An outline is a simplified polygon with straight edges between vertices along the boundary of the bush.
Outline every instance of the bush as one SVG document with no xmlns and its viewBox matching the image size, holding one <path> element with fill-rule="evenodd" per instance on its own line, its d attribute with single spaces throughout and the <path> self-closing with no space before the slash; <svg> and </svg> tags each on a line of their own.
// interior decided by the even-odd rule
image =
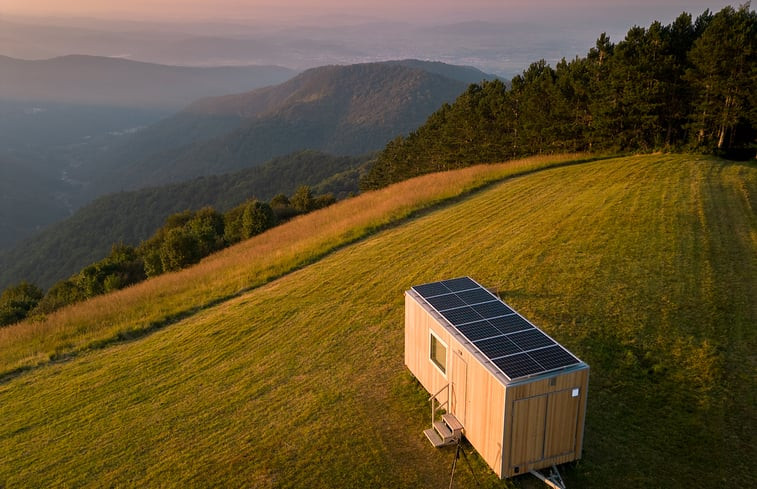
<svg viewBox="0 0 757 489">
<path fill-rule="evenodd" d="M 30 311 L 34 309 L 43 297 L 43 291 L 38 287 L 32 284 L 26 282 L 22 282 L 14 287 L 7 288 L 0 296 L 0 326 L 8 325 L 22 320 L 27 317 Z"/>
<path fill-rule="evenodd" d="M 276 225 L 277 218 L 270 205 L 256 200 L 248 203 L 245 207 L 241 217 L 242 222 L 241 229 L 243 237 L 248 238 L 259 234 Z"/>
</svg>

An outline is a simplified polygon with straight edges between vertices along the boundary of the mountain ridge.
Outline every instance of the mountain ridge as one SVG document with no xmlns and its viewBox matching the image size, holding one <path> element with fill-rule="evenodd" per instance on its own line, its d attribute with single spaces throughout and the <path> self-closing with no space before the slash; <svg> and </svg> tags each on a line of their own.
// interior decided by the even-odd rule
<svg viewBox="0 0 757 489">
<path fill-rule="evenodd" d="M 21 100 L 131 107 L 143 107 L 167 109 L 180 109 L 200 97 L 216 94 L 232 93 L 283 82 L 296 74 L 296 70 L 272 65 L 261 65 L 213 67 L 196 67 L 158 64 L 121 58 L 86 55 L 69 55 L 40 60 L 26 60 L 0 55 L 0 66 L 3 76 L 0 80 L 0 96 L 7 100 Z"/>
<path fill-rule="evenodd" d="M 112 155 L 102 177 L 94 185 L 113 191 L 170 182 L 217 173 L 224 173 L 255 165 L 284 154 L 306 149 L 322 151 L 338 155 L 360 155 L 380 149 L 390 140 L 419 126 L 442 104 L 454 100 L 468 86 L 465 82 L 417 68 L 415 60 L 410 67 L 397 62 L 371 63 L 313 68 L 279 85 L 233 95 L 201 99 L 176 115 L 136 134 Z M 463 67 L 458 78 L 472 78 L 470 69 Z M 223 130 L 217 130 L 219 120 L 224 122 Z M 431 63 L 434 71 L 440 71 L 439 66 Z M 449 66 L 447 70 L 455 72 L 457 68 Z M 140 147 L 149 147 L 150 151 L 141 151 Z"/>
</svg>

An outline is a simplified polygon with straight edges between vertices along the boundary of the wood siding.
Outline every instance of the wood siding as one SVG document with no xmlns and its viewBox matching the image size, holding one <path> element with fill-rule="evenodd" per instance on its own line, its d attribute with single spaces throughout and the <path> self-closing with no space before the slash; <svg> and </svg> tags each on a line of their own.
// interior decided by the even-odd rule
<svg viewBox="0 0 757 489">
<path fill-rule="evenodd" d="M 451 354 L 449 350 L 450 340 L 450 334 L 411 297 L 406 294 L 405 315 L 405 364 L 429 393 L 434 394 L 448 384 L 448 375 L 450 371 Z M 447 374 L 443 375 L 430 359 L 430 333 L 432 329 L 437 337 L 447 344 Z M 448 393 L 446 390 L 439 394 L 438 398 L 441 403 L 447 402 Z"/>
<path fill-rule="evenodd" d="M 564 373 L 530 382 L 508 386 L 506 390 L 506 399 L 505 426 L 510 427 L 504 434 L 503 442 L 506 449 L 502 471 L 504 477 L 511 477 L 535 469 L 539 469 L 572 461 L 581 457 L 588 382 L 588 368 Z"/>
<path fill-rule="evenodd" d="M 501 476 L 502 456 L 503 452 L 502 437 L 504 418 L 505 387 L 481 364 L 482 359 L 474 356 L 441 325 L 441 319 L 435 318 L 411 296 L 406 293 L 405 322 L 405 364 L 429 393 L 433 394 L 449 382 L 452 396 L 448 410 L 457 417 L 464 427 L 464 435 L 475 448 L 481 457 Z M 443 377 L 429 358 L 429 341 L 430 329 L 448 345 L 447 360 L 447 375 Z M 447 393 L 443 392 L 439 397 L 443 403 L 446 399 Z"/>
</svg>

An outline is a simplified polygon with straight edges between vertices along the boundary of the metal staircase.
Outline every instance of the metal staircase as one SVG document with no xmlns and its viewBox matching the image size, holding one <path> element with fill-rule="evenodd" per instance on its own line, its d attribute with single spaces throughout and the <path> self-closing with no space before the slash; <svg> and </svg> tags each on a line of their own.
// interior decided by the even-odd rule
<svg viewBox="0 0 757 489">
<path fill-rule="evenodd" d="M 449 384 L 447 384 L 436 393 L 429 397 L 431 405 L 431 413 L 432 427 L 423 431 L 433 446 L 437 448 L 457 444 L 461 440 L 464 427 L 454 415 L 450 413 L 444 413 L 439 420 L 436 419 L 438 411 L 442 410 L 448 403 L 449 395 Z M 446 390 L 447 392 L 447 400 L 441 402 L 436 398 Z"/>
<path fill-rule="evenodd" d="M 425 430 L 424 433 L 434 447 L 438 448 L 440 447 L 457 444 L 461 440 L 463 427 L 454 415 L 445 412 L 440 420 L 433 422 L 433 427 Z"/>
</svg>

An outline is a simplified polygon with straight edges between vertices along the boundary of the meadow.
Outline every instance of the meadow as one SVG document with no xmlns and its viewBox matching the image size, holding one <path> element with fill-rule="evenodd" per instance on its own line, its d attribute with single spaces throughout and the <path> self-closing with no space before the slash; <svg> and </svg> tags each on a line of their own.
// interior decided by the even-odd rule
<svg viewBox="0 0 757 489">
<path fill-rule="evenodd" d="M 390 190 L 372 192 L 353 199 L 346 200 L 324 210 L 299 217 L 262 235 L 207 258 L 191 269 L 156 277 L 144 283 L 55 312 L 45 317 L 27 321 L 8 328 L 0 328 L 0 378 L 11 376 L 39 365 L 72 357 L 80 353 L 142 336 L 263 284 L 315 261 L 335 249 L 358 240 L 424 209 L 465 194 L 492 182 L 553 166 L 583 161 L 587 155 L 572 154 L 568 155 L 529 158 L 495 165 L 481 165 L 456 172 L 441 173 L 406 182 Z"/>
<path fill-rule="evenodd" d="M 66 310 L 42 323 L 23 324 L 0 332 L 4 377 L 0 389 L 0 487 L 47 487 L 52 486 L 447 487 L 453 452 L 432 449 L 421 432 L 429 423 L 427 395 L 403 366 L 403 292 L 414 284 L 465 275 L 476 279 L 592 366 L 583 459 L 562 468 L 568 487 L 750 487 L 754 485 L 755 326 L 757 322 L 757 170 L 754 165 L 689 155 L 645 155 L 568 164 L 544 159 L 515 178 L 507 164 L 431 175 L 364 195 L 276 229 L 216 255 L 193 268 Z M 539 487 L 530 476 L 500 482 L 474 453 L 468 452 L 481 487 Z M 476 483 L 464 464 L 458 466 L 455 487 L 474 487 Z"/>
</svg>

